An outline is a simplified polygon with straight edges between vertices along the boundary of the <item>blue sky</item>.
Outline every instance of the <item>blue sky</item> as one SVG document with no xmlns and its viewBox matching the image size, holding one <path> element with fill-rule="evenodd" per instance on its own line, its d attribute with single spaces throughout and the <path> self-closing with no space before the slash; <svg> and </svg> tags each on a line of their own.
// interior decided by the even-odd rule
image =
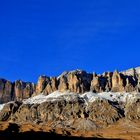
<svg viewBox="0 0 140 140">
<path fill-rule="evenodd" d="M 82 69 L 91 72 L 95 71 L 100 74 L 104 71 L 112 71 L 115 69 L 122 70 L 140 65 L 139 55 L 140 51 L 140 0 L 65 0 L 4 0 L 0 2 L 0 77 L 2 77 L 11 80 L 21 79 L 27 81 L 37 81 L 38 76 L 43 74 L 51 76 L 56 76 L 65 70 Z"/>
</svg>

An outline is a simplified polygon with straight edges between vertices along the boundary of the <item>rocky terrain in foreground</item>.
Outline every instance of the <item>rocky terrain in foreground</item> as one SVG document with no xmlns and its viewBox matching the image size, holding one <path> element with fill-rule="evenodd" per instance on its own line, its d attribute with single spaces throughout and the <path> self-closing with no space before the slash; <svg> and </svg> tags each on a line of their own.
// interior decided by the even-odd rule
<svg viewBox="0 0 140 140">
<path fill-rule="evenodd" d="M 106 138 L 115 138 L 134 139 L 134 133 L 137 132 L 137 134 L 135 134 L 135 138 L 140 138 L 138 133 L 140 120 L 140 67 L 134 69 L 130 69 L 126 71 L 120 72 L 116 71 L 112 72 L 106 72 L 102 74 L 88 73 L 84 71 L 78 70 L 62 73 L 59 77 L 54 77 L 40 76 L 37 84 L 27 82 L 23 82 L 20 80 L 13 82 L 1 79 L 0 84 L 0 131 L 5 132 L 12 125 L 18 126 L 18 130 L 17 133 L 20 133 L 28 131 L 47 132 L 54 132 L 55 134 L 59 134 L 69 136 L 74 136 Z M 108 132 L 112 130 L 112 134 Z M 115 126 L 117 129 L 116 131 Z"/>
</svg>

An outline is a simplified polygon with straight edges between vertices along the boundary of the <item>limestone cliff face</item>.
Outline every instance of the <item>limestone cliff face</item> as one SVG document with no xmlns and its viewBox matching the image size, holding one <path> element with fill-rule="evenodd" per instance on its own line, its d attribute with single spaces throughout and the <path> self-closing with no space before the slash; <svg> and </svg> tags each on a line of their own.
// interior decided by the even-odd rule
<svg viewBox="0 0 140 140">
<path fill-rule="evenodd" d="M 101 89 L 100 88 L 101 84 L 100 86 L 100 80 L 99 76 L 95 75 L 93 75 L 93 78 L 91 82 L 91 90 L 94 92 L 100 92 Z"/>
<path fill-rule="evenodd" d="M 36 92 L 38 95 L 41 91 L 42 92 L 45 94 L 49 94 L 57 90 L 61 91 L 59 92 L 64 92 L 68 90 L 68 91 L 76 93 L 83 93 L 88 91 L 92 91 L 96 93 L 103 92 L 107 92 L 111 91 L 116 92 L 120 92 L 127 91 L 125 92 L 139 91 L 140 89 L 140 73 L 138 68 L 130 70 L 122 72 L 115 71 L 113 72 L 105 72 L 102 74 L 92 74 L 81 70 L 77 70 L 68 72 L 64 72 L 58 77 L 48 78 L 45 77 L 39 78 L 37 85 Z"/>
<path fill-rule="evenodd" d="M 119 91 L 121 92 L 124 91 L 125 85 L 124 84 L 125 78 L 124 80 L 122 73 L 121 75 L 118 71 L 114 71 L 112 78 L 112 91 L 116 92 Z"/>
<path fill-rule="evenodd" d="M 60 77 L 59 80 L 58 90 L 61 92 L 63 92 L 67 90 L 68 90 L 68 86 L 67 77 L 63 75 L 63 76 Z"/>
<path fill-rule="evenodd" d="M 11 82 L 7 80 L 3 79 L 0 79 L 0 103 L 4 103 L 14 100 L 20 101 L 18 100 L 26 99 L 32 96 L 32 95 L 35 90 L 35 85 L 34 83 L 24 82 L 20 80 L 14 81 L 16 82 Z"/>
<path fill-rule="evenodd" d="M 103 92 L 107 92 L 111 91 L 116 92 L 121 92 L 126 91 L 124 92 L 140 91 L 140 68 L 135 68 L 137 69 L 131 69 L 127 71 L 121 72 L 116 71 L 112 72 L 105 72 L 102 74 L 96 74 L 88 73 L 84 71 L 80 70 L 76 70 L 68 72 L 63 72 L 60 76 L 56 77 L 54 77 L 40 76 L 36 84 L 28 82 L 24 82 L 20 80 L 14 81 L 16 82 L 11 82 L 7 80 L 3 79 L 0 79 L 0 103 L 4 103 L 13 100 L 20 100 L 25 99 L 38 94 L 43 93 L 47 95 L 57 90 L 61 91 L 59 92 L 64 92 L 68 90 L 68 91 L 76 93 L 82 93 L 90 91 L 92 91 L 96 93 Z"/>
<path fill-rule="evenodd" d="M 58 90 L 58 81 L 56 77 L 52 77 L 47 81 L 46 86 L 43 92 L 43 93 L 47 95 L 57 90 Z"/>
<path fill-rule="evenodd" d="M 40 93 L 45 89 L 47 81 L 50 79 L 45 76 L 40 76 L 37 83 L 36 87 L 36 91 L 34 92 L 39 93 Z"/>
<path fill-rule="evenodd" d="M 92 78 L 92 75 L 85 72 L 86 71 L 74 70 L 76 71 L 67 72 L 69 73 L 61 74 L 63 75 L 59 77 L 59 83 L 58 88 L 59 86 L 58 90 L 60 91 L 64 91 L 68 90 L 75 93 L 83 93 L 90 90 L 90 86 Z"/>
<path fill-rule="evenodd" d="M 7 102 L 11 101 L 12 92 L 14 91 L 12 91 L 13 87 L 13 86 L 11 82 L 3 79 L 0 79 L 0 103 Z"/>
<path fill-rule="evenodd" d="M 32 95 L 35 90 L 35 84 L 27 82 L 24 82 L 20 80 L 16 81 L 13 83 L 14 87 L 14 92 L 13 90 L 12 98 L 14 98 L 14 100 L 19 100 L 26 99 L 32 96 Z"/>
</svg>

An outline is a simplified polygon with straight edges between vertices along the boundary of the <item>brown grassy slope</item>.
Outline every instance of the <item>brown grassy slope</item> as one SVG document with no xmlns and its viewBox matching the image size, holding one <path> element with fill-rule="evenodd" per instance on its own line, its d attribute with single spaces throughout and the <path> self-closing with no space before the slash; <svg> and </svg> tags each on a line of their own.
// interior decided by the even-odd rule
<svg viewBox="0 0 140 140">
<path fill-rule="evenodd" d="M 25 139 L 23 140 L 30 139 L 34 139 L 34 140 L 38 139 L 42 140 L 49 139 L 62 139 L 60 140 L 67 139 L 80 139 L 78 140 L 87 139 L 120 139 L 135 140 L 139 140 L 140 138 L 140 122 L 136 121 L 130 122 L 132 121 L 124 120 L 123 119 L 119 121 L 118 122 L 103 129 L 94 131 L 80 131 L 57 128 L 53 129 L 45 125 L 41 125 L 25 124 L 19 125 L 6 122 L 4 122 L 0 123 L 0 140 L 5 140 L 13 138 L 16 140 L 17 139 Z"/>
</svg>

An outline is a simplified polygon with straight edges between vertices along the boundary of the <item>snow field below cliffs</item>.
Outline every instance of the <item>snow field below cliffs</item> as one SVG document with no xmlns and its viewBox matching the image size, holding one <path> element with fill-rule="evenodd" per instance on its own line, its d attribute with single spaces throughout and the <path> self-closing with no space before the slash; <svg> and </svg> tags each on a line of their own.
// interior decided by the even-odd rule
<svg viewBox="0 0 140 140">
<path fill-rule="evenodd" d="M 48 95 L 43 95 L 42 93 L 36 96 L 35 96 L 23 101 L 24 104 L 38 104 L 42 103 L 46 101 L 52 101 L 61 100 L 63 99 L 67 101 L 74 100 L 74 98 L 80 98 L 86 101 L 87 102 L 93 102 L 98 99 L 105 99 L 115 102 L 125 102 L 130 101 L 136 98 L 140 97 L 140 93 L 136 93 L 116 92 L 118 93 L 110 92 L 105 92 L 99 93 L 87 92 L 83 94 L 78 94 L 70 92 L 66 91 L 68 92 L 62 92 L 64 93 L 57 91 L 54 92 Z"/>
<path fill-rule="evenodd" d="M 68 92 L 68 91 L 61 93 L 63 92 L 56 91 L 48 95 L 43 95 L 43 93 L 41 93 L 35 96 L 28 99 L 24 99 L 23 102 L 23 104 L 40 104 L 47 101 L 53 101 L 51 102 L 55 101 L 60 100 L 72 101 L 77 98 L 78 99 L 83 99 L 86 103 L 87 104 L 91 102 L 93 102 L 99 99 L 104 99 L 114 102 L 128 102 L 132 101 L 137 98 L 140 98 L 140 93 L 135 93 L 137 92 L 132 93 L 120 92 L 113 93 L 115 92 L 106 92 L 98 93 L 88 92 L 81 94 L 74 93 L 72 92 Z M 0 104 L 0 111 L 2 110 L 5 104 Z"/>
</svg>

